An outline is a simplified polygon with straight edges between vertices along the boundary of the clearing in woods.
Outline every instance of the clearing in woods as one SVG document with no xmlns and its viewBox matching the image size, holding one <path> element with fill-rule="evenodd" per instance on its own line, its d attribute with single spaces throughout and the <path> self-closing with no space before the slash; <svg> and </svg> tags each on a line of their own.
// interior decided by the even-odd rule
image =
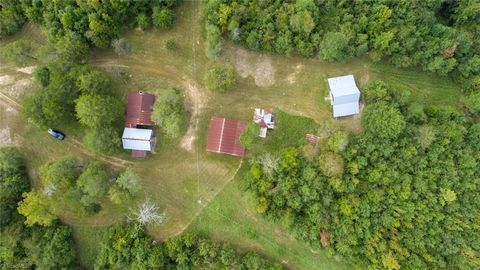
<svg viewBox="0 0 480 270">
<path fill-rule="evenodd" d="M 143 177 L 143 191 L 140 200 L 147 196 L 156 202 L 166 213 L 167 219 L 164 224 L 149 228 L 149 233 L 158 240 L 164 240 L 185 230 L 206 234 L 245 250 L 254 249 L 268 256 L 279 260 L 291 269 L 349 269 L 348 263 L 337 257 L 329 258 L 323 250 L 312 250 L 308 244 L 295 239 L 281 226 L 270 223 L 254 212 L 253 198 L 241 188 L 241 180 L 246 168 L 239 158 L 205 152 L 206 139 L 210 117 L 214 115 L 250 120 L 253 107 L 273 108 L 285 112 L 285 120 L 291 115 L 302 116 L 310 128 L 331 117 L 329 105 L 324 98 L 327 94 L 326 79 L 331 76 L 354 74 L 360 86 L 373 79 L 382 79 L 402 90 L 409 90 L 420 102 L 455 104 L 456 85 L 448 79 L 415 70 L 397 69 L 385 63 L 372 63 L 366 58 L 357 58 L 345 63 L 327 63 L 295 56 L 288 57 L 249 51 L 226 41 L 221 62 L 230 62 L 239 74 L 238 85 L 229 93 L 218 95 L 207 92 L 203 85 L 204 72 L 215 62 L 206 58 L 201 35 L 201 3 L 197 1 L 184 1 L 178 9 L 178 21 L 173 29 L 165 32 L 133 30 L 125 34 L 126 40 L 132 45 L 133 51 L 132 55 L 118 56 L 111 50 L 95 50 L 91 56 L 91 63 L 108 72 L 119 83 L 118 93 L 125 98 L 129 91 L 157 91 L 173 85 L 184 92 L 189 119 L 189 126 L 183 137 L 177 140 L 168 140 L 160 136 L 156 152 L 143 160 L 132 159 L 127 152 L 111 157 L 93 155 L 83 147 L 81 130 L 75 124 L 65 127 L 55 127 L 67 132 L 67 139 L 64 143 L 52 139 L 46 132 L 24 122 L 17 112 L 20 108 L 19 102 L 23 96 L 35 90 L 31 78 L 32 66 L 20 68 L 0 65 L 0 144 L 16 144 L 24 151 L 30 168 L 37 168 L 46 161 L 68 154 L 76 155 L 82 159 L 97 158 L 118 169 L 130 166 Z M 104 228 L 125 218 L 127 209 L 105 203 L 103 210 L 93 217 L 79 217 L 67 211 L 61 214 L 62 220 L 73 227 L 81 263 L 88 268 L 92 268 Z M 22 32 L 5 41 L 0 42 L 0 46 L 14 39 L 28 38 L 40 44 L 44 42 L 40 29 L 28 23 Z M 286 140 L 297 142 L 305 134 L 293 133 L 271 138 L 269 142 L 272 148 Z M 356 133 L 360 130 L 358 118 L 346 118 L 335 122 Z M 178 48 L 172 51 L 165 49 L 164 44 L 167 39 L 174 39 Z M 39 180 L 35 169 L 30 169 L 34 184 Z"/>
</svg>

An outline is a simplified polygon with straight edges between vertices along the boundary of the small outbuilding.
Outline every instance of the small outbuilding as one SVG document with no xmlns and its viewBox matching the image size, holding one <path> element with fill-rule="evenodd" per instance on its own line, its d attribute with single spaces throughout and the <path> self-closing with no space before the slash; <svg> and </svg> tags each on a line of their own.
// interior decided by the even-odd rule
<svg viewBox="0 0 480 270">
<path fill-rule="evenodd" d="M 122 137 L 122 143 L 124 149 L 132 150 L 132 155 L 136 157 L 145 157 L 147 152 L 153 151 L 155 148 L 156 140 L 152 129 L 129 128 L 125 128 Z"/>
<path fill-rule="evenodd" d="M 210 123 L 209 132 L 207 142 L 207 151 L 217 153 L 222 153 L 237 156 L 243 157 L 245 154 L 245 148 L 241 145 L 240 140 L 241 135 L 247 127 L 247 121 L 242 121 L 217 117 L 212 117 Z"/>
<path fill-rule="evenodd" d="M 360 92 L 355 82 L 353 75 L 345 75 L 347 76 L 336 77 L 328 79 L 329 93 L 330 97 L 330 101 L 333 108 L 333 117 L 340 117 L 352 115 L 359 113 L 359 108 Z"/>
<path fill-rule="evenodd" d="M 151 115 L 153 110 L 153 106 L 156 99 L 155 95 L 149 93 L 141 92 L 132 92 L 128 94 L 128 101 L 126 118 L 125 127 L 133 128 L 140 127 L 150 127 L 154 125 L 153 121 L 151 119 Z"/>
<path fill-rule="evenodd" d="M 259 133 L 259 137 L 264 138 L 266 137 L 267 131 L 269 129 L 273 129 L 274 127 L 274 119 L 272 111 L 258 108 L 255 108 L 254 111 L 253 119 L 254 123 L 258 123 L 260 128 Z"/>
</svg>

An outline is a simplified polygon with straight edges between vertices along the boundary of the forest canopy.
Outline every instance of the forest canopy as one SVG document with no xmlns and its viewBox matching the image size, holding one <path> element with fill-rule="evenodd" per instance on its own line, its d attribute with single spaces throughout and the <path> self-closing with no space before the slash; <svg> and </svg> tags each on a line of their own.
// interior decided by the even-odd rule
<svg viewBox="0 0 480 270">
<path fill-rule="evenodd" d="M 261 1 L 251 0 L 239 1 L 229 0 L 223 1 L 209 0 L 206 9 L 206 52 L 210 57 L 220 54 L 224 36 L 253 50 L 260 50 L 290 55 L 294 52 L 307 57 L 317 55 L 321 60 L 332 61 L 342 60 L 368 53 L 373 60 L 387 59 L 395 65 L 401 67 L 420 66 L 425 70 L 445 75 L 452 74 L 455 78 L 468 83 L 474 78 L 480 76 L 480 44 L 477 38 L 480 31 L 480 14 L 477 1 L 412 1 L 408 0 L 388 1 L 321 1 L 307 0 L 285 1 Z"/>
<path fill-rule="evenodd" d="M 363 91 L 367 105 L 362 114 L 363 133 L 347 136 L 334 134 L 315 145 L 318 152 L 306 156 L 302 145 L 256 155 L 250 161 L 250 173 L 246 179 L 247 188 L 254 192 L 257 198 L 257 211 L 289 228 L 297 237 L 310 241 L 313 246 L 322 246 L 348 257 L 353 257 L 375 269 L 475 269 L 480 267 L 480 229 L 478 225 L 480 214 L 480 201 L 478 197 L 480 190 L 480 125 L 476 119 L 452 107 L 432 105 L 424 108 L 383 82 L 375 81 L 368 84 Z"/>
</svg>

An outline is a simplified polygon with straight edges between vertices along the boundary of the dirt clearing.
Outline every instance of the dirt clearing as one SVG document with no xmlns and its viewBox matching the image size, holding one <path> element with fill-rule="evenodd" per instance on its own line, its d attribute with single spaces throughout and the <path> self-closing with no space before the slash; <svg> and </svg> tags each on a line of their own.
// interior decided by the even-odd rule
<svg viewBox="0 0 480 270">
<path fill-rule="evenodd" d="M 13 144 L 13 141 L 11 136 L 11 132 L 9 127 L 5 127 L 7 128 L 0 129 L 0 146 L 5 146 Z"/>
<path fill-rule="evenodd" d="M 258 53 L 253 53 L 241 48 L 236 50 L 235 63 L 235 68 L 238 73 L 242 78 L 253 77 L 254 81 L 256 85 L 262 87 L 266 87 L 271 86 L 275 84 L 275 69 L 272 64 L 271 57 L 264 55 L 258 55 Z"/>
</svg>

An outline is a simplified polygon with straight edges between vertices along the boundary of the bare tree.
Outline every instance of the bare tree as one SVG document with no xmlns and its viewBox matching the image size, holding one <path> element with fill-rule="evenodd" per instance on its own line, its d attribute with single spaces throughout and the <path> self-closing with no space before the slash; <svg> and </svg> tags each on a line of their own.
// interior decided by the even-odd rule
<svg viewBox="0 0 480 270">
<path fill-rule="evenodd" d="M 131 209 L 131 215 L 127 216 L 127 219 L 131 221 L 135 221 L 142 225 L 151 224 L 162 224 L 166 219 L 166 215 L 164 212 L 160 213 L 159 208 L 155 203 L 148 198 L 146 198 L 144 202 L 133 209 Z"/>
<path fill-rule="evenodd" d="M 269 153 L 266 153 L 260 157 L 260 162 L 262 165 L 262 169 L 265 174 L 269 177 L 273 177 L 273 175 L 278 169 L 278 164 L 279 158 L 274 156 L 273 155 Z"/>
</svg>

